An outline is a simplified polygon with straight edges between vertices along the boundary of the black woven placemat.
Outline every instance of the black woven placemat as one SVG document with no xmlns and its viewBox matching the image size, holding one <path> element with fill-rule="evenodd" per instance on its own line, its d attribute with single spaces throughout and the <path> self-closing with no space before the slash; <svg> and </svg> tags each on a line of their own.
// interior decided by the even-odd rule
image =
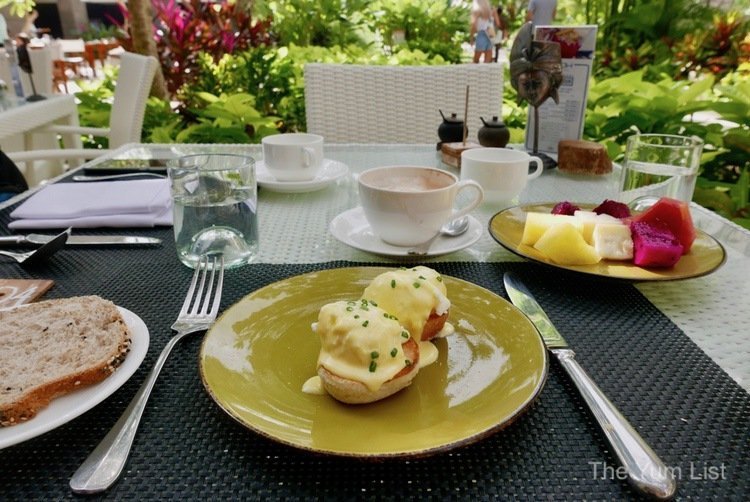
<svg viewBox="0 0 750 502">
<path fill-rule="evenodd" d="M 509 428 L 476 444 L 448 453 L 420 460 L 394 460 L 375 463 L 313 455 L 282 446 L 247 431 L 223 413 L 205 393 L 198 372 L 197 356 L 201 337 L 196 335 L 177 346 L 164 368 L 147 407 L 124 475 L 104 497 L 114 499 L 395 499 L 414 498 L 440 500 L 508 498 L 618 500 L 638 497 L 617 471 L 618 464 L 582 399 L 557 363 L 552 361 L 548 382 L 534 406 Z M 479 284 L 504 296 L 502 273 L 514 269 L 577 351 L 580 362 L 679 478 L 679 497 L 743 500 L 750 491 L 750 397 L 629 283 L 599 280 L 527 263 L 433 263 L 440 272 Z M 192 272 L 178 263 L 169 230 L 138 231 L 166 239 L 161 249 L 67 249 L 41 268 L 25 270 L 14 264 L 0 263 L 0 277 L 56 279 L 47 298 L 98 293 L 137 313 L 149 327 L 152 342 L 143 365 L 123 387 L 96 408 L 51 432 L 0 451 L 0 498 L 11 500 L 72 498 L 68 485 L 69 477 L 119 417 L 172 333 L 169 328 L 180 306 Z M 223 309 L 249 292 L 279 279 L 318 269 L 357 265 L 346 261 L 311 265 L 252 265 L 227 272 Z"/>
</svg>

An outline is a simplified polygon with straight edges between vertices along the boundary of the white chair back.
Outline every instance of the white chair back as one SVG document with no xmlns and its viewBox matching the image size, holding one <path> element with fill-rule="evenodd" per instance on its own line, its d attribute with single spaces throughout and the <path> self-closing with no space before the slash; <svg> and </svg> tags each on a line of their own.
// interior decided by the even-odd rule
<svg viewBox="0 0 750 502">
<path fill-rule="evenodd" d="M 146 104 L 158 63 L 154 57 L 125 52 L 120 56 L 120 67 L 115 89 L 110 118 L 110 125 L 109 148 L 113 149 L 130 142 L 140 142 Z"/>
<path fill-rule="evenodd" d="M 379 66 L 312 63 L 306 65 L 304 70 L 307 131 L 322 135 L 328 143 L 437 143 L 439 139 L 437 131 L 442 121 L 439 110 L 447 114 L 453 112 L 463 118 L 467 84 L 470 88 L 468 110 L 469 139 L 476 141 L 477 130 L 482 126 L 480 116 L 488 120 L 501 114 L 503 83 L 503 68 L 501 64 L 471 64 L 428 66 Z"/>
<path fill-rule="evenodd" d="M 33 72 L 31 76 L 33 79 L 34 87 L 31 84 L 30 75 L 19 68 L 21 83 L 25 96 L 31 96 L 35 87 L 37 94 L 52 94 L 53 90 L 53 71 L 52 54 L 51 49 L 47 46 L 29 46 L 28 52 Z"/>
</svg>

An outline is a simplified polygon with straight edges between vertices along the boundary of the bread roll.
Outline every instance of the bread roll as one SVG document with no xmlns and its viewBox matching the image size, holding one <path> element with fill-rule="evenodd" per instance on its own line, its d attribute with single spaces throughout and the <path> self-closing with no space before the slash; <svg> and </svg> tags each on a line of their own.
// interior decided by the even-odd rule
<svg viewBox="0 0 750 502">
<path fill-rule="evenodd" d="M 612 172 L 612 163 L 604 146 L 594 142 L 579 140 L 561 140 L 558 144 L 558 169 L 561 171 L 576 174 L 587 174 L 600 175 Z"/>
<path fill-rule="evenodd" d="M 11 426 L 32 418 L 54 398 L 88 385 L 100 382 L 114 372 L 128 354 L 131 341 L 131 335 L 116 306 L 111 302 L 96 296 L 85 296 L 39 302 L 0 313 L 0 426 Z"/>
</svg>

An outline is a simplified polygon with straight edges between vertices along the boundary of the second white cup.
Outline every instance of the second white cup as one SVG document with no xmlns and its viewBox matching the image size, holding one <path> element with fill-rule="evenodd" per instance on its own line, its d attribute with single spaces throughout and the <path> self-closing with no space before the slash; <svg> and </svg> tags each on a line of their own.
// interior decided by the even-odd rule
<svg viewBox="0 0 750 502">
<path fill-rule="evenodd" d="M 522 151 L 505 148 L 476 148 L 463 151 L 461 155 L 461 180 L 473 180 L 480 184 L 484 191 L 484 202 L 494 205 L 510 206 L 518 204 L 518 197 L 525 187 L 528 181 L 537 178 L 543 172 L 543 163 L 541 159 Z M 536 164 L 535 170 L 529 173 L 529 162 Z"/>
<path fill-rule="evenodd" d="M 324 158 L 323 149 L 324 138 L 320 135 L 305 133 L 287 133 L 267 136 L 262 139 L 262 146 L 265 166 L 269 173 L 279 181 L 308 181 L 314 179 L 322 166 Z"/>
<path fill-rule="evenodd" d="M 470 212 L 482 201 L 482 188 L 475 181 L 459 181 L 457 177 L 449 172 L 434 168 L 414 166 L 388 166 L 369 169 L 360 174 L 358 181 L 360 200 L 366 218 L 375 234 L 387 243 L 399 246 L 413 246 L 426 242 L 437 234 L 443 225 Z M 457 195 L 464 190 L 474 191 L 474 196 L 462 208 L 455 208 Z"/>
</svg>

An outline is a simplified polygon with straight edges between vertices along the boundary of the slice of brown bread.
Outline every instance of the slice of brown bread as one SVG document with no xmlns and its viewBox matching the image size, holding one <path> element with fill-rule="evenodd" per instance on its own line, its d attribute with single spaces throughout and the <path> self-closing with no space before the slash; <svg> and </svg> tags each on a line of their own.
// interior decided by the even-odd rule
<svg viewBox="0 0 750 502">
<path fill-rule="evenodd" d="M 11 426 L 32 418 L 54 398 L 88 385 L 100 382 L 110 375 L 123 361 L 130 349 L 131 335 L 118 309 L 112 302 L 95 295 L 43 301 L 0 313 L 0 426 Z"/>
</svg>

